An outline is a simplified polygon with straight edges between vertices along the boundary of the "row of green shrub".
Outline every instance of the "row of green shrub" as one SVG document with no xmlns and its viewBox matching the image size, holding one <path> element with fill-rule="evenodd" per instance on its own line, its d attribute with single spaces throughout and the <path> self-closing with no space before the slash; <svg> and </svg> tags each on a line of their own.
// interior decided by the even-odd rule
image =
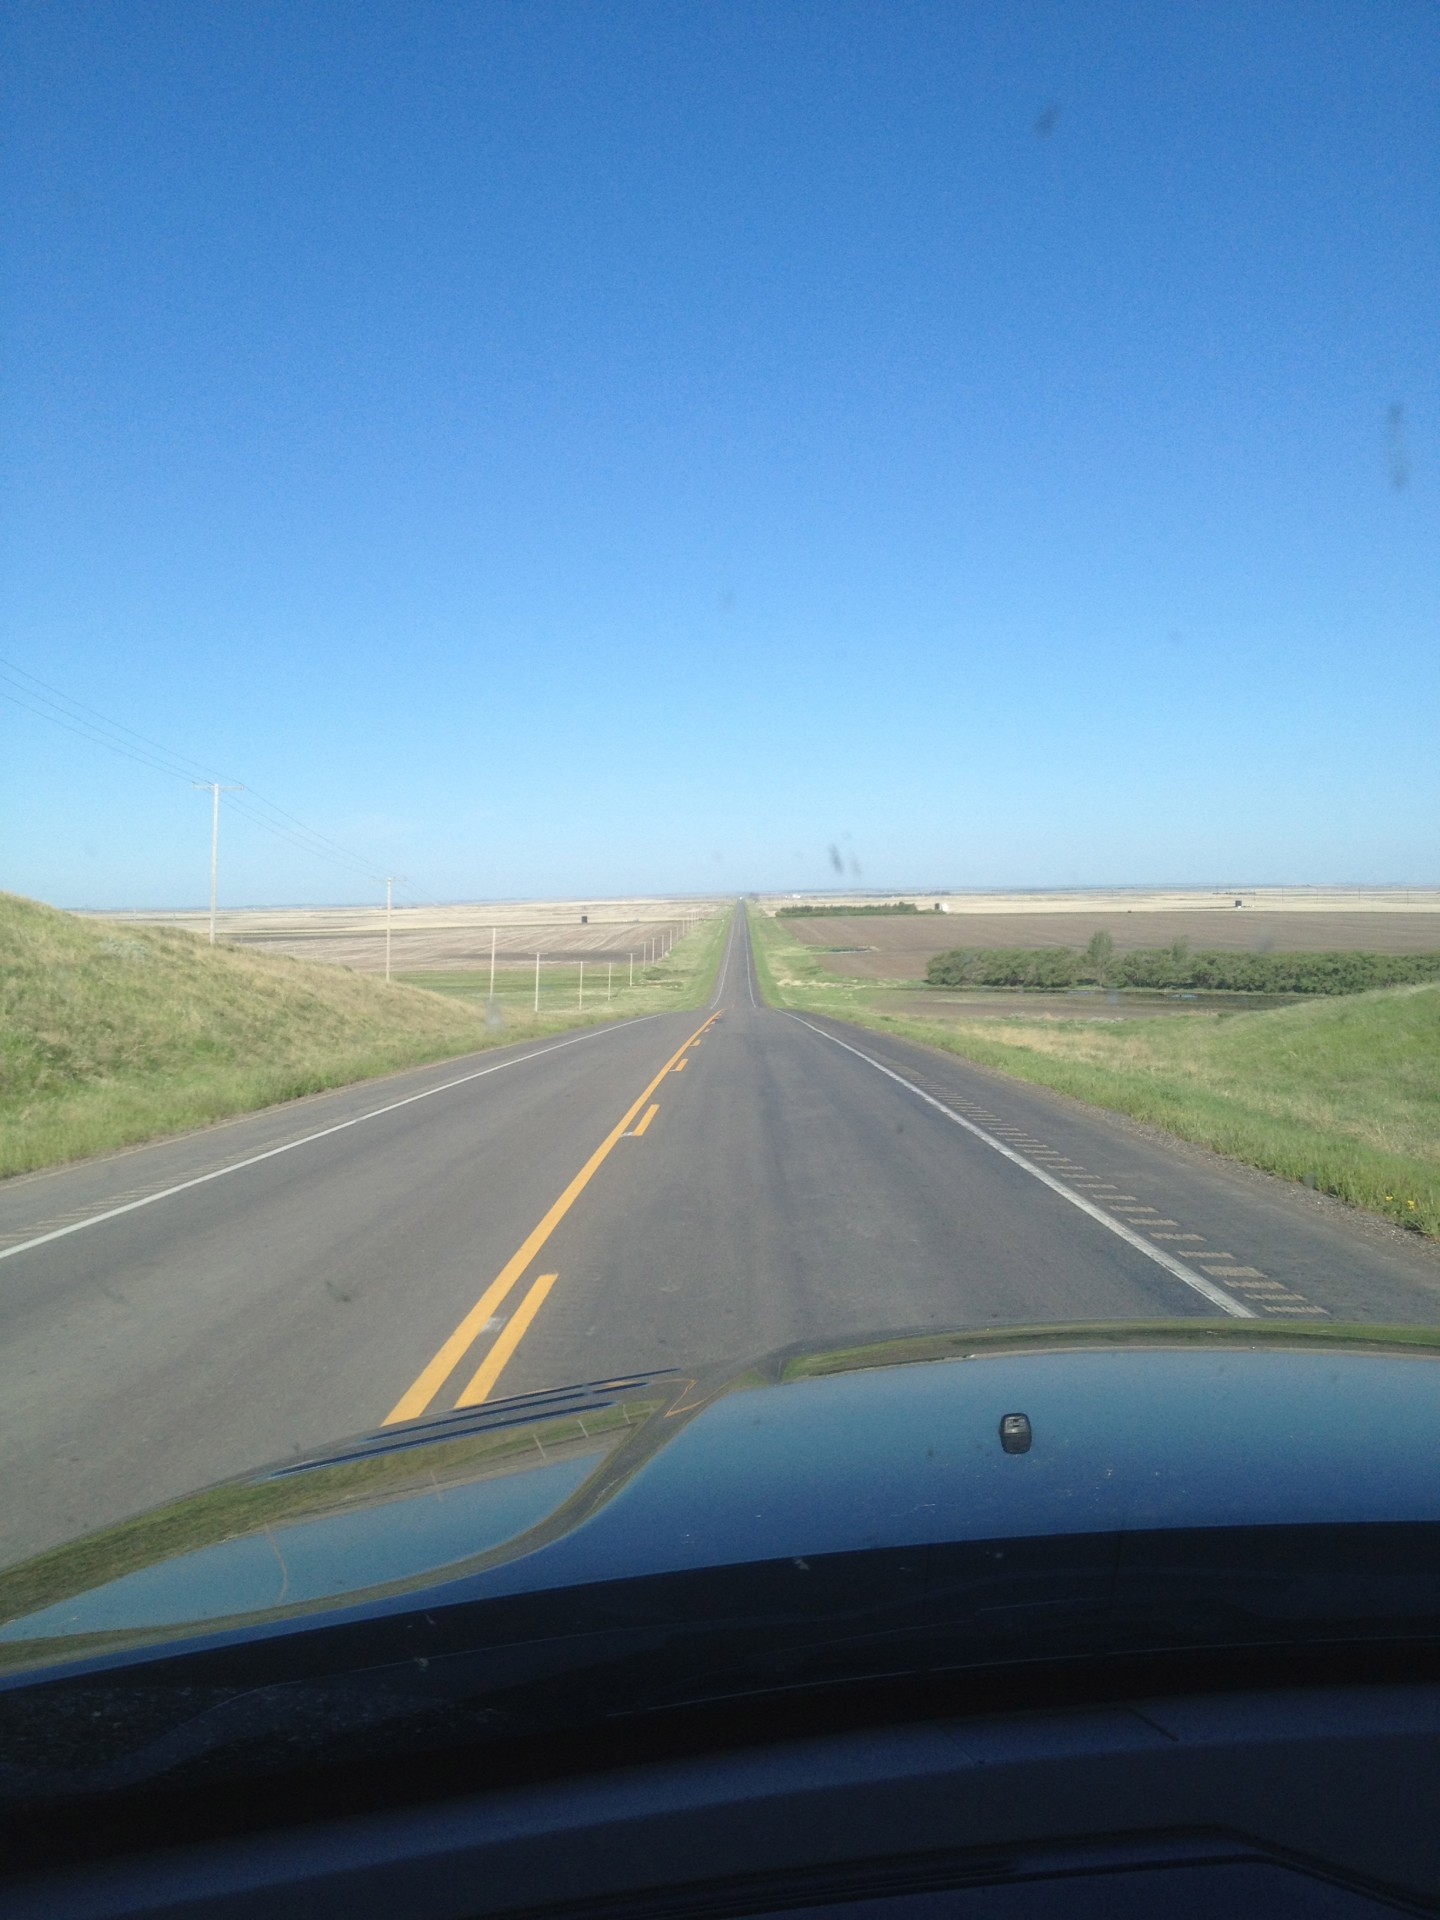
<svg viewBox="0 0 1440 1920">
<path fill-rule="evenodd" d="M 1344 994 L 1400 985 L 1416 984 L 1440 978 L 1440 953 L 1390 955 L 1352 951 L 1275 954 L 1201 952 L 1178 960 L 1167 950 L 1144 950 L 1117 956 L 1110 966 L 1116 984 L 1137 987 L 1216 989 L 1243 991 Z"/>
<path fill-rule="evenodd" d="M 1080 977 L 1080 956 L 1073 950 L 1061 948 L 1035 949 L 999 948 L 986 950 L 956 949 L 934 956 L 928 964 L 926 978 L 930 984 L 944 986 L 977 985 L 1063 988 L 1075 985 Z"/>
<path fill-rule="evenodd" d="M 911 914 L 921 911 L 914 902 L 902 901 L 886 904 L 804 904 L 784 906 L 776 909 L 776 917 L 833 916 L 849 916 Z"/>
<path fill-rule="evenodd" d="M 1190 953 L 1178 946 L 1090 956 L 1071 949 L 955 949 L 932 957 L 925 976 L 930 985 L 1065 988 L 1084 983 L 1133 988 L 1325 994 L 1344 994 L 1440 979 L 1440 953 L 1390 955 L 1352 951 L 1277 954 L 1206 951 Z"/>
</svg>

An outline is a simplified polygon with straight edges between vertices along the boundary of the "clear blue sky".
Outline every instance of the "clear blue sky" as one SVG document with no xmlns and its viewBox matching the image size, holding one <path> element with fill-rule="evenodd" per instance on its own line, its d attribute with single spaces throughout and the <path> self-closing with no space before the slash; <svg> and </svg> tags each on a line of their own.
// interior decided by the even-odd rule
<svg viewBox="0 0 1440 1920">
<path fill-rule="evenodd" d="M 4 7 L 4 361 L 0 655 L 104 715 L 259 793 L 430 897 L 824 885 L 832 842 L 875 884 L 996 885 L 1168 880 L 1440 880 L 1440 10 L 1430 0 L 1053 5 L 965 0 L 595 0 L 23 1 Z M 197 905 L 208 889 L 209 802 L 176 780 L 0 701 L 1 886 L 71 905 Z M 364 876 L 305 854 L 236 814 L 223 829 L 222 901 L 375 899 Z"/>
</svg>

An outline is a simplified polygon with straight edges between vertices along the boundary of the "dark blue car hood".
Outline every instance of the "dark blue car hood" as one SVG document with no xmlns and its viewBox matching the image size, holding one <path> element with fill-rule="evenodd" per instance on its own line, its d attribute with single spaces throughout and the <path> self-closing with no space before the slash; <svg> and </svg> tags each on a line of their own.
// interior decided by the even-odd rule
<svg viewBox="0 0 1440 1920">
<path fill-rule="evenodd" d="M 724 1381 L 673 1373 L 586 1385 L 365 1436 L 319 1457 L 225 1484 L 0 1574 L 0 1666 L 13 1673 L 131 1660 L 144 1650 L 285 1632 L 315 1624 L 765 1563 L 795 1564 L 937 1546 L 1260 1529 L 1433 1526 L 1440 1521 L 1440 1338 L 1422 1330 L 1309 1332 L 1188 1322 L 1179 1325 L 921 1336 L 845 1350 L 775 1355 Z M 1012 1412 L 1028 1416 L 1029 1450 L 1005 1452 L 999 1425 Z"/>
</svg>

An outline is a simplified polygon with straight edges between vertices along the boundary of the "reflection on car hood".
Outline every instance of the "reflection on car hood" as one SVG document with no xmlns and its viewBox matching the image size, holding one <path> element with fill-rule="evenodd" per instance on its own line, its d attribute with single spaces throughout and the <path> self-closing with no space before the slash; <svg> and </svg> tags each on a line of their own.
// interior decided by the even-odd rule
<svg viewBox="0 0 1440 1920">
<path fill-rule="evenodd" d="M 1423 1330 L 1276 1329 L 1194 1322 L 900 1338 L 837 1352 L 777 1354 L 721 1382 L 668 1372 L 512 1400 L 363 1437 L 320 1457 L 231 1482 L 0 1573 L 0 1664 L 12 1671 L 124 1656 L 127 1650 L 369 1611 L 433 1606 L 703 1569 L 936 1544 L 1191 1529 L 1436 1522 L 1440 1505 L 1440 1336 Z M 1002 1448 L 1001 1419 L 1018 1412 L 1029 1419 L 1028 1450 Z"/>
</svg>

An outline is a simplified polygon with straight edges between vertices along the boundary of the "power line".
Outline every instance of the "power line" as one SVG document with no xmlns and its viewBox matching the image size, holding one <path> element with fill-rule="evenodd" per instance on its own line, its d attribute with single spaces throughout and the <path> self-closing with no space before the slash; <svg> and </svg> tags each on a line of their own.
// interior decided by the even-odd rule
<svg viewBox="0 0 1440 1920">
<path fill-rule="evenodd" d="M 0 696 L 31 714 L 145 767 L 194 786 L 197 774 L 205 776 L 198 784 L 239 788 L 237 783 L 219 779 L 214 769 L 174 751 L 53 686 L 13 662 L 0 657 Z M 307 824 L 281 806 L 247 787 L 245 800 L 232 799 L 230 808 L 298 850 L 341 867 L 380 885 L 386 879 L 380 868 Z"/>
<path fill-rule="evenodd" d="M 169 776 L 189 782 L 202 775 L 207 786 L 220 777 L 215 769 L 179 754 L 65 693 L 11 662 L 0 660 L 0 678 L 12 691 L 5 696 L 39 716 Z M 345 861 L 372 879 L 382 878 L 371 864 L 259 793 L 249 788 L 250 798 L 306 835 L 307 850 Z M 271 831 L 287 835 L 251 806 L 240 805 L 238 809 Z M 128 736 L 126 742 L 110 737 L 102 728 Z M 17 688 L 16 676 L 33 684 Z M 128 742 L 138 742 L 140 752 Z"/>
<path fill-rule="evenodd" d="M 0 677 L 15 685 L 13 675 L 30 685 L 20 690 L 44 701 L 47 706 L 59 704 L 61 711 L 73 709 L 78 713 L 85 714 L 105 727 L 124 734 L 192 772 L 204 773 L 213 771 L 183 755 L 177 755 L 161 743 L 154 741 L 69 695 L 14 663 L 0 657 Z M 34 687 L 42 690 L 38 695 L 33 692 Z"/>
<path fill-rule="evenodd" d="M 7 692 L 4 686 L 0 686 L 0 695 L 14 704 L 94 743 L 102 744 L 132 760 L 182 780 L 189 777 L 175 768 L 164 764 L 152 755 L 139 753 L 119 742 L 108 738 L 87 724 L 72 717 L 63 717 L 63 712 L 47 712 L 44 707 L 55 704 L 50 702 L 37 706 L 13 691 Z"/>
</svg>

